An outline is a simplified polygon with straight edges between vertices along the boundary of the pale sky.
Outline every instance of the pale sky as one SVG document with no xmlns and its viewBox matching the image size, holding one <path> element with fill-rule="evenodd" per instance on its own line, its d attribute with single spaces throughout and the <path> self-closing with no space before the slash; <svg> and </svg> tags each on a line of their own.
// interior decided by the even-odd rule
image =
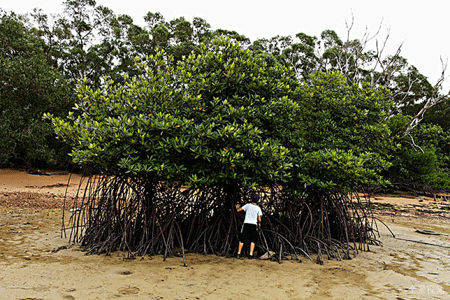
<svg viewBox="0 0 450 300">
<path fill-rule="evenodd" d="M 382 21 L 382 30 L 379 36 L 380 41 L 390 31 L 388 50 L 392 55 L 402 42 L 402 54 L 410 64 L 415 65 L 434 85 L 442 70 L 440 56 L 445 61 L 450 58 L 449 11 L 448 0 L 413 1 L 409 0 L 379 0 L 375 1 L 353 0 L 317 0 L 313 1 L 287 0 L 268 1 L 240 0 L 215 1 L 209 0 L 97 0 L 97 4 L 101 4 L 113 10 L 115 14 L 129 14 L 137 25 L 144 25 L 143 16 L 148 12 L 159 12 L 168 20 L 183 16 L 190 22 L 195 16 L 205 19 L 213 29 L 223 29 L 234 30 L 248 37 L 253 41 L 258 38 L 270 38 L 276 35 L 294 35 L 300 32 L 318 37 L 324 29 L 334 29 L 343 40 L 347 38 L 346 22 L 350 22 L 353 14 L 355 21 L 350 38 L 361 38 L 366 29 L 374 34 Z M 30 13 L 35 6 L 41 8 L 48 14 L 62 12 L 62 0 L 1 0 L 0 8 L 18 13 Z M 450 86 L 450 77 L 444 85 L 444 90 L 448 91 Z M 450 76 L 450 65 L 446 74 Z"/>
</svg>

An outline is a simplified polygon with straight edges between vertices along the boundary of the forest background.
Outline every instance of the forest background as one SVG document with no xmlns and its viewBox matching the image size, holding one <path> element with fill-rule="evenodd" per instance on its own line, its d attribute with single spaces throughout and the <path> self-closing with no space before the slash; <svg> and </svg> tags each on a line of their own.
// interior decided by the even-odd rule
<svg viewBox="0 0 450 300">
<path fill-rule="evenodd" d="M 171 64 L 176 66 L 192 53 L 202 53 L 202 45 L 212 45 L 215 39 L 224 37 L 272 65 L 290 69 L 298 81 L 291 86 L 302 86 L 291 98 L 302 97 L 302 123 L 296 125 L 304 127 L 301 145 L 311 155 L 301 156 L 306 165 L 299 166 L 311 173 L 326 173 L 321 178 L 323 185 L 332 181 L 343 186 L 368 182 L 355 180 L 353 184 L 347 182 L 357 177 L 348 175 L 344 183 L 336 179 L 343 169 L 344 164 L 334 170 L 340 159 L 355 162 L 350 153 L 370 153 L 377 156 L 376 173 L 380 176 L 375 183 L 400 187 L 431 187 L 438 189 L 450 189 L 450 121 L 447 117 L 450 109 L 449 95 L 441 93 L 444 74 L 434 86 L 399 53 L 384 54 L 382 40 L 376 49 L 366 49 L 371 36 L 364 36 L 359 39 L 342 39 L 332 29 L 326 30 L 317 38 L 300 32 L 295 36 L 280 36 L 252 41 L 237 32 L 224 29 L 212 29 L 205 19 L 195 18 L 191 21 L 182 17 L 167 21 L 161 14 L 149 12 L 145 17 L 146 27 L 137 26 L 129 16 L 116 14 L 106 7 L 99 6 L 92 0 L 64 1 L 64 13 L 57 16 L 46 15 L 43 11 L 35 10 L 25 17 L 11 12 L 1 12 L 0 35 L 0 152 L 0 167 L 51 168 L 82 171 L 72 160 L 74 147 L 57 139 L 51 121 L 42 117 L 47 113 L 63 118 L 79 103 L 80 87 L 87 86 L 94 90 L 105 88 L 110 80 L 120 84 L 143 73 L 135 59 L 158 54 L 161 49 L 172 59 Z M 369 105 L 362 105 L 362 96 L 369 88 L 383 93 Z M 335 94 L 321 95 L 319 99 L 312 96 L 339 86 Z M 341 102 L 350 96 L 359 95 L 349 102 Z M 302 184 L 314 180 L 310 178 L 301 178 Z M 278 124 L 288 129 L 293 124 Z"/>
</svg>

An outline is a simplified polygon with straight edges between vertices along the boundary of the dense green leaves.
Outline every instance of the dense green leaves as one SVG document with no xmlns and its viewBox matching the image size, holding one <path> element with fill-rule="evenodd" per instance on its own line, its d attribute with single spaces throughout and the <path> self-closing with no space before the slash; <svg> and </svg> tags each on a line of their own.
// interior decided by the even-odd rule
<svg viewBox="0 0 450 300">
<path fill-rule="evenodd" d="M 450 168 L 449 149 L 450 141 L 448 131 L 446 131 L 438 125 L 422 123 L 410 134 L 401 138 L 398 147 L 392 151 L 391 156 L 392 165 L 387 171 L 385 176 L 391 179 L 392 183 L 399 184 L 405 183 L 431 186 L 438 189 L 449 189 L 450 185 L 450 179 L 449 172 Z M 398 115 L 390 119 L 388 123 L 392 131 L 396 131 L 410 120 L 410 116 Z"/>
<path fill-rule="evenodd" d="M 389 92 L 381 88 L 373 89 L 366 85 L 360 88 L 357 84 L 349 85 L 343 75 L 337 72 L 317 73 L 310 76 L 311 85 L 304 85 L 299 88 L 298 96 L 301 100 L 306 112 L 302 121 L 302 126 L 309 144 L 304 147 L 313 150 L 318 150 L 327 147 L 331 148 L 350 149 L 358 153 L 369 151 L 380 153 L 392 144 L 390 137 L 390 130 L 383 121 L 387 116 L 388 111 L 392 108 L 392 104 L 389 100 Z"/>
<path fill-rule="evenodd" d="M 300 184 L 310 185 L 330 189 L 338 188 L 345 189 L 353 189 L 362 184 L 379 184 L 383 182 L 379 172 L 389 167 L 388 153 L 393 144 L 390 130 L 383 120 L 392 106 L 389 100 L 389 92 L 382 88 L 372 89 L 367 84 L 360 88 L 357 84 L 349 85 L 343 75 L 338 72 L 320 73 L 310 75 L 310 85 L 304 84 L 297 89 L 298 102 L 302 107 L 301 119 L 300 123 L 303 140 L 303 152 L 296 157 L 298 161 Z"/>
<path fill-rule="evenodd" d="M 36 37 L 25 25 L 20 16 L 0 12 L 0 162 L 0 166 L 54 166 L 64 161 L 61 156 L 66 157 L 65 153 L 58 153 L 62 145 L 55 142 L 52 129 L 48 123 L 42 120 L 43 113 L 50 110 L 56 115 L 64 114 L 72 105 L 74 96 L 71 90 L 57 70 L 48 65 L 43 50 L 43 41 Z"/>
<path fill-rule="evenodd" d="M 290 71 L 279 66 L 268 66 L 265 61 L 254 56 L 250 50 L 242 50 L 238 45 L 221 38 L 210 47 L 203 46 L 200 55 L 192 55 L 176 67 L 170 63 L 171 57 L 161 52 L 139 65 L 144 75 L 128 79 L 123 85 L 107 84 L 104 90 L 92 91 L 87 85 L 80 88 L 80 102 L 68 120 L 54 119 L 58 134 L 72 141 L 74 148 L 71 154 L 77 163 L 94 165 L 105 173 L 128 172 L 135 174 L 148 174 L 160 180 L 170 180 L 194 185 L 241 184 L 252 186 L 274 183 L 278 180 L 287 180 L 289 176 L 290 161 L 289 152 L 273 135 L 284 135 L 280 130 L 288 117 L 293 121 L 299 110 L 299 106 L 287 97 L 291 92 L 289 84 L 296 84 Z"/>
<path fill-rule="evenodd" d="M 232 43 L 228 39 L 222 38 L 208 45 L 202 45 L 198 55 L 193 54 L 173 66 L 172 57 L 160 52 L 138 64 L 142 74 L 136 77 L 125 76 L 125 84 L 107 83 L 104 89 L 92 90 L 87 84 L 79 87 L 80 101 L 67 120 L 57 118 L 53 119 L 58 134 L 71 142 L 74 147 L 72 153 L 75 162 L 96 168 L 105 173 L 113 174 L 125 172 L 149 176 L 158 180 L 194 185 L 217 185 L 242 184 L 248 187 L 281 184 L 293 188 L 352 189 L 363 183 L 380 183 L 379 171 L 387 167 L 385 148 L 391 143 L 389 129 L 381 122 L 390 105 L 386 98 L 389 93 L 382 89 L 374 90 L 368 87 L 349 86 L 342 75 L 335 73 L 319 73 L 311 76 L 312 85 L 300 84 L 292 70 Z"/>
</svg>

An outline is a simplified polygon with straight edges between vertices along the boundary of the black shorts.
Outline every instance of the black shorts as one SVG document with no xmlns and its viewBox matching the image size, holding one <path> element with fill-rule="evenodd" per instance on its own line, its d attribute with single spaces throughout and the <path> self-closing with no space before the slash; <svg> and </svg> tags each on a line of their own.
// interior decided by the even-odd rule
<svg viewBox="0 0 450 300">
<path fill-rule="evenodd" d="M 242 243 L 256 243 L 258 238 L 257 227 L 257 225 L 253 224 L 244 223 L 240 234 L 239 241 Z"/>
</svg>

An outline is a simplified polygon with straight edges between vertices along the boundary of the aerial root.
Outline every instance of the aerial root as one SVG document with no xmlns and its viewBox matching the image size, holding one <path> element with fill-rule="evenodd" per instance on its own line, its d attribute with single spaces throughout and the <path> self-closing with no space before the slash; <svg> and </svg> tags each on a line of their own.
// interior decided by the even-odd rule
<svg viewBox="0 0 450 300">
<path fill-rule="evenodd" d="M 123 176 L 97 178 L 97 181 L 89 177 L 86 192 L 76 197 L 72 206 L 79 208 L 72 211 L 66 230 L 70 230 L 70 242 L 79 244 L 90 254 L 109 254 L 115 251 L 122 251 L 125 258 L 163 255 L 164 259 L 179 255 L 183 256 L 183 265 L 186 265 L 186 253 L 190 252 L 228 256 L 236 255 L 239 235 L 243 220 L 243 214 L 237 212 L 234 205 L 245 201 L 253 191 L 247 190 L 242 187 L 226 185 L 199 189 L 183 189 L 179 186 L 169 187 L 149 179 Z M 347 193 L 329 192 L 310 192 L 304 197 L 295 197 L 279 188 L 268 187 L 257 191 L 262 197 L 263 220 L 256 249 L 262 253 L 276 252 L 270 257 L 280 262 L 287 257 L 301 262 L 300 255 L 313 260 L 311 253 L 317 253 L 316 263 L 323 264 L 323 253 L 330 259 L 350 259 L 351 251 L 355 254 L 360 250 L 368 249 L 366 243 L 377 244 L 376 233 L 371 226 L 372 216 L 368 214 L 362 199 L 355 195 L 351 198 Z"/>
</svg>

